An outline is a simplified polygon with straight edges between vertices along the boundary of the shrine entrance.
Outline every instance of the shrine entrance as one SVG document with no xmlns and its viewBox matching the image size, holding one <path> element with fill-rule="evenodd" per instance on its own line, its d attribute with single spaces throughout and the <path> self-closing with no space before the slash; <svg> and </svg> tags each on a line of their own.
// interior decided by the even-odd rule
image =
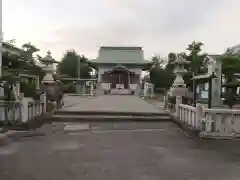
<svg viewBox="0 0 240 180">
<path fill-rule="evenodd" d="M 115 89 L 120 90 L 129 89 L 130 83 L 130 78 L 132 74 L 128 69 L 123 66 L 118 66 L 113 69 L 104 73 L 102 76 L 102 80 L 103 82 L 107 82 L 111 84 L 111 89 Z"/>
<path fill-rule="evenodd" d="M 111 89 L 128 89 L 129 87 L 129 76 L 128 72 L 122 71 L 112 71 L 114 72 L 110 73 L 111 85 Z"/>
</svg>

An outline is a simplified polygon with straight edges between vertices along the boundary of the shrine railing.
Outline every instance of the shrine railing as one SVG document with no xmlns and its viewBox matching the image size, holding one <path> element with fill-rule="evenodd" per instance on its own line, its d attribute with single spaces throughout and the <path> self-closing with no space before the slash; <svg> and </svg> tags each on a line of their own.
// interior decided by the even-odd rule
<svg viewBox="0 0 240 180">
<path fill-rule="evenodd" d="M 0 122 L 5 122 L 9 121 L 14 122 L 21 122 L 21 103 L 19 102 L 6 101 L 2 101 L 1 103 L 0 101 Z"/>
<path fill-rule="evenodd" d="M 13 101 L 15 102 L 6 101 L 1 101 L 0 104 L 0 124 L 6 125 L 9 124 L 19 124 L 24 123 L 37 117 L 42 116 L 46 111 L 46 102 L 41 100 L 29 100 L 29 98 L 23 98 L 19 101 Z"/>
<path fill-rule="evenodd" d="M 42 116 L 44 113 L 44 102 L 40 101 L 34 101 L 32 102 L 28 102 L 28 118 L 26 119 L 31 120 L 35 118 L 35 117 Z"/>
<path fill-rule="evenodd" d="M 231 138 L 236 137 L 240 137 L 240 110 L 234 109 L 210 109 L 204 108 L 202 104 L 197 103 L 196 107 L 191 106 L 182 104 L 176 104 L 176 114 L 177 118 L 185 124 L 191 127 L 192 128 L 200 131 L 200 136 L 205 137 L 214 137 L 214 138 L 218 137 L 223 138 L 229 137 Z"/>
<path fill-rule="evenodd" d="M 226 137 L 239 136 L 240 136 L 240 110 L 234 109 L 204 109 L 204 113 L 202 121 L 202 135 L 222 136 Z"/>
<path fill-rule="evenodd" d="M 197 110 L 196 107 L 191 106 L 182 104 L 180 104 L 179 103 L 177 112 L 179 120 L 188 125 L 189 125 L 193 128 L 198 129 L 200 128 L 200 123 L 197 117 L 196 118 L 197 114 Z"/>
</svg>

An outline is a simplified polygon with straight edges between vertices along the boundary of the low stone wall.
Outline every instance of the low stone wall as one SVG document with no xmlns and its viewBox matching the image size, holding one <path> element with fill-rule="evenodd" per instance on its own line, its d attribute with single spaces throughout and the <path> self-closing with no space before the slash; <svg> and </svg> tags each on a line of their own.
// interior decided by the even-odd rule
<svg viewBox="0 0 240 180">
<path fill-rule="evenodd" d="M 239 138 L 240 136 L 240 110 L 232 109 L 204 109 L 204 115 L 202 118 L 202 131 L 200 135 L 203 137 L 207 137 L 226 138 Z"/>
<path fill-rule="evenodd" d="M 185 129 L 189 129 L 198 131 L 200 137 L 209 138 L 218 138 L 222 139 L 231 138 L 229 139 L 235 138 L 239 138 L 240 136 L 240 110 L 232 109 L 212 109 L 204 108 L 204 105 L 202 105 L 198 103 L 195 107 L 188 105 L 181 104 L 181 100 L 177 98 L 176 103 L 176 113 L 174 113 L 173 118 L 178 122 L 176 123 L 180 123 L 182 128 Z"/>
</svg>

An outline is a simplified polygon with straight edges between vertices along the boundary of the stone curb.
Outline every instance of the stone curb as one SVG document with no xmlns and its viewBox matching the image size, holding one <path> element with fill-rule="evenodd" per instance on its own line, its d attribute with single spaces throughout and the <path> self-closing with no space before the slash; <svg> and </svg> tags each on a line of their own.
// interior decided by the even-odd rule
<svg viewBox="0 0 240 180">
<path fill-rule="evenodd" d="M 8 138 L 10 138 L 12 140 L 18 140 L 22 138 L 36 137 L 39 136 L 45 136 L 45 133 L 42 132 L 37 130 L 33 130 L 29 131 L 10 131 L 6 133 Z"/>
<path fill-rule="evenodd" d="M 177 124 L 177 125 L 182 131 L 186 133 L 188 137 L 200 137 L 200 131 L 195 129 L 179 120 L 177 117 L 172 114 L 169 113 L 170 116 L 172 121 L 176 124 Z"/>
<path fill-rule="evenodd" d="M 38 131 L 8 131 L 8 132 L 0 134 L 0 147 L 3 146 L 8 145 L 9 143 L 13 141 L 20 140 L 22 138 L 38 137 L 45 136 L 45 133 Z"/>
<path fill-rule="evenodd" d="M 195 129 L 179 120 L 175 115 L 166 110 L 164 111 L 167 112 L 170 117 L 170 121 L 171 121 L 177 125 L 188 137 L 200 137 L 200 131 Z M 158 108 L 156 105 L 148 101 L 147 101 L 148 103 L 153 105 Z"/>
<path fill-rule="evenodd" d="M 8 136 L 4 133 L 0 133 L 0 147 L 3 146 L 7 145 L 8 143 L 9 145 L 9 140 Z"/>
<path fill-rule="evenodd" d="M 0 133 L 0 146 L 8 145 L 11 141 L 19 140 L 22 138 L 27 138 L 39 136 L 45 136 L 45 133 L 39 131 L 36 129 L 42 126 L 42 124 L 43 124 L 51 119 L 51 113 L 46 113 L 46 114 L 40 117 L 37 117 L 27 123 L 22 125 L 22 127 L 16 128 L 20 130 L 9 130 L 8 132 L 4 133 Z"/>
</svg>

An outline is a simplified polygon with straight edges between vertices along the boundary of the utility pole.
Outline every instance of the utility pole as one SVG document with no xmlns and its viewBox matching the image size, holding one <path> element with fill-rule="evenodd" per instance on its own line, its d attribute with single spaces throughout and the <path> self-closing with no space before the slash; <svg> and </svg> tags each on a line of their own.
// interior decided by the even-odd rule
<svg viewBox="0 0 240 180">
<path fill-rule="evenodd" d="M 1 52 L 0 57 L 0 78 L 2 75 L 2 47 L 3 35 L 2 28 L 1 30 L 1 34 L 0 38 L 1 42 L 0 43 L 0 50 L 1 48 L 0 54 Z"/>
<path fill-rule="evenodd" d="M 0 31 L 1 35 L 0 33 L 0 41 L 1 39 L 0 46 L 0 79 L 2 76 L 2 46 L 3 36 L 2 27 L 1 25 Z M 5 108 L 1 107 L 0 110 L 0 118 L 4 120 L 5 118 Z M 4 99 L 4 88 L 2 87 L 0 87 L 0 100 L 1 102 L 3 97 Z M 2 86 L 3 84 L 0 83 Z"/>
<path fill-rule="evenodd" d="M 81 75 L 80 74 L 80 69 L 81 65 L 80 67 L 81 61 L 80 63 L 81 57 L 80 56 L 76 56 L 78 57 L 77 60 L 77 76 L 79 80 Z"/>
<path fill-rule="evenodd" d="M 81 73 L 80 69 L 81 65 L 80 67 L 80 62 L 81 58 L 80 55 L 77 55 L 77 74 L 76 89 L 77 93 L 80 93 L 81 88 L 80 79 L 81 78 L 80 71 Z"/>
</svg>

